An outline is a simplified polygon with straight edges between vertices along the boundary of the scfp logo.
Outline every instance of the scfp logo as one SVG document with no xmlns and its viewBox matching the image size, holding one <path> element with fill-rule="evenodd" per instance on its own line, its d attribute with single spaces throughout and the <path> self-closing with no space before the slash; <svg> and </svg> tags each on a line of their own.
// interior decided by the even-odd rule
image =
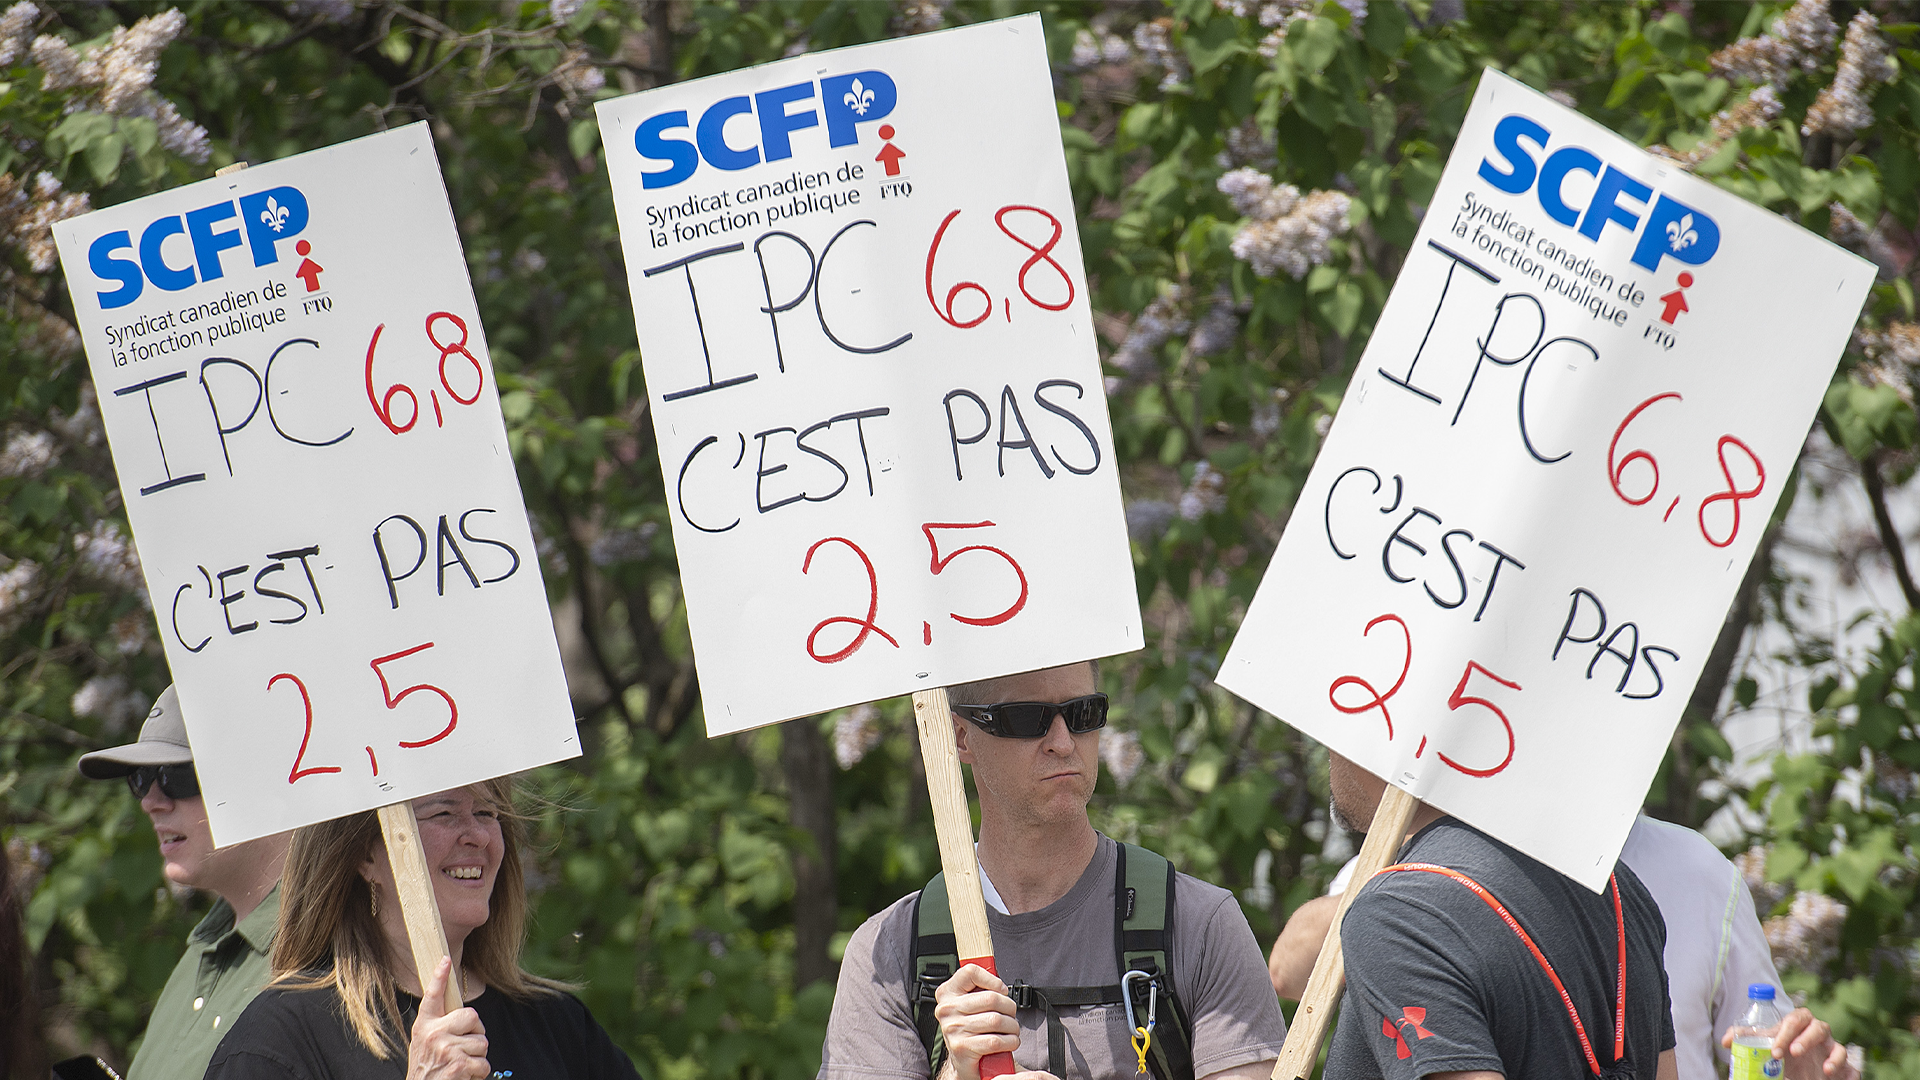
<svg viewBox="0 0 1920 1080">
<path fill-rule="evenodd" d="M 819 110 L 809 107 L 797 112 L 788 112 L 790 103 L 813 101 L 817 95 L 815 82 L 803 82 L 746 95 L 727 97 L 707 107 L 694 125 L 687 110 L 671 110 L 650 117 L 635 129 L 635 148 L 643 158 L 666 163 L 666 168 L 642 174 L 644 189 L 675 186 L 693 176 L 702 161 L 715 168 L 732 171 L 792 157 L 791 134 L 820 125 L 823 114 L 830 148 L 858 142 L 857 124 L 879 120 L 892 112 L 897 102 L 896 85 L 887 74 L 871 70 L 823 78 L 818 81 Z M 759 144 L 735 146 L 726 134 L 730 119 L 747 114 L 758 118 Z M 666 138 L 665 131 L 692 126 L 694 139 Z"/>
<path fill-rule="evenodd" d="M 179 291 L 223 276 L 221 252 L 248 244 L 255 268 L 277 262 L 276 243 L 300 233 L 309 222 L 308 204 L 301 190 L 283 186 L 155 220 L 141 230 L 137 246 L 129 229 L 109 232 L 96 239 L 88 249 L 88 266 L 100 280 L 120 282 L 119 288 L 97 293 L 104 309 L 120 308 L 139 298 L 147 281 L 165 291 Z M 169 265 L 161 249 L 170 236 L 187 235 L 193 259 L 179 266 Z M 238 225 L 218 231 L 214 227 L 238 217 Z M 115 254 L 123 249 L 137 252 L 137 259 Z"/>
<path fill-rule="evenodd" d="M 1584 148 L 1570 145 L 1559 147 L 1538 164 L 1520 141 L 1525 138 L 1544 152 L 1551 139 L 1550 131 L 1529 117 L 1513 113 L 1497 123 L 1493 138 L 1495 154 L 1502 158 L 1506 168 L 1497 167 L 1491 157 L 1484 158 L 1477 171 L 1482 178 L 1505 193 L 1522 194 L 1535 187 L 1540 205 L 1551 218 L 1566 226 L 1576 226 L 1579 233 L 1596 242 L 1609 222 L 1640 236 L 1630 261 L 1654 272 L 1663 256 L 1691 265 L 1705 264 L 1717 251 L 1721 236 L 1713 218 L 1663 193 L 1655 201 L 1655 190 Z M 1564 188 L 1567 176 L 1580 171 L 1598 179 L 1585 211 L 1566 204 Z M 1642 214 L 1621 204 L 1622 195 L 1652 209 Z"/>
</svg>

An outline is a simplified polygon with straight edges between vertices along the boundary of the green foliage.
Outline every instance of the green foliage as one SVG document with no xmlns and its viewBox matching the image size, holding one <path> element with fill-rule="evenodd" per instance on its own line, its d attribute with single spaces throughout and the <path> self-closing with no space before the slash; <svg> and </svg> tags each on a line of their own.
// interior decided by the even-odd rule
<svg viewBox="0 0 1920 1080">
<path fill-rule="evenodd" d="M 929 877 L 938 862 L 904 703 L 883 703 L 869 722 L 882 736 L 822 791 L 797 786 L 781 752 L 790 730 L 705 740 L 659 469 L 592 99 L 899 32 L 930 6 L 815 0 L 418 4 L 193 4 L 182 39 L 162 53 L 154 88 L 211 135 L 206 166 L 170 152 L 158 121 L 91 108 L 83 90 L 49 90 L 24 54 L 0 72 L 0 170 L 23 184 L 42 171 L 103 206 L 204 176 L 213 164 L 267 160 L 429 118 L 492 345 L 509 434 L 567 644 L 586 757 L 540 773 L 532 965 L 583 984 L 585 1000 L 651 1076 L 805 1077 L 815 1070 L 830 988 L 796 985 L 798 909 L 831 902 L 840 935 Z M 1101 778 L 1095 822 L 1237 892 L 1262 939 L 1329 878 L 1323 752 L 1212 683 L 1414 234 L 1483 67 L 1561 95 L 1628 138 L 1695 157 L 1694 171 L 1766 208 L 1825 231 L 1840 205 L 1871 226 L 1885 212 L 1911 228 L 1920 209 L 1920 54 L 1901 52 L 1898 77 L 1872 99 L 1873 125 L 1846 138 L 1801 135 L 1801 119 L 1834 72 L 1831 54 L 1786 81 L 1777 120 L 1723 129 L 1756 89 L 1707 59 L 1738 36 L 1762 33 L 1786 5 L 1495 4 L 1308 2 L 1279 27 L 1261 24 L 1262 3 L 991 3 L 948 9 L 948 25 L 1040 9 L 1045 19 L 1092 298 L 1109 361 L 1111 408 L 1148 647 L 1107 667 L 1104 687 L 1122 703 L 1109 741 L 1138 740 L 1138 772 Z M 26 235 L 0 214 L 0 402 L 9 441 L 47 435 L 53 459 L 1 477 L 0 649 L 0 835 L 32 878 L 31 929 L 59 1049 L 97 1046 L 124 1062 L 200 902 L 163 889 L 147 825 L 117 786 L 78 780 L 75 755 L 129 737 L 138 707 L 168 680 L 141 591 L 93 539 L 125 528 L 58 277 L 34 269 Z M 1913 673 L 1920 623 L 1891 624 L 1862 671 L 1807 657 L 1830 750 L 1781 762 L 1749 801 L 1767 813 L 1771 874 L 1850 905 L 1838 953 L 1791 981 L 1889 1076 L 1920 1075 L 1912 973 L 1914 773 L 1920 766 Z M 1219 181 L 1242 166 L 1304 191 L 1343 192 L 1351 222 L 1300 270 L 1261 277 L 1234 249 L 1248 224 Z M 1892 381 L 1854 355 L 1828 392 L 1821 418 L 1836 442 L 1861 460 L 1914 447 L 1916 413 Z M 1733 757 L 1713 715 L 1690 717 L 1654 789 L 1695 826 L 1718 804 L 1697 794 Z M 836 823 L 837 895 L 797 891 L 797 856 L 820 852 L 819 838 L 793 825 L 792 803 L 828 797 Z M 118 7 L 52 6 L 33 28 L 81 47 L 109 40 Z M 1864 329 L 1915 318 L 1911 282 L 1899 276 L 1875 290 Z M 1882 5 L 1884 35 L 1916 46 L 1906 4 Z M 1752 705 L 1756 686 L 1736 681 L 1733 703 Z"/>
</svg>

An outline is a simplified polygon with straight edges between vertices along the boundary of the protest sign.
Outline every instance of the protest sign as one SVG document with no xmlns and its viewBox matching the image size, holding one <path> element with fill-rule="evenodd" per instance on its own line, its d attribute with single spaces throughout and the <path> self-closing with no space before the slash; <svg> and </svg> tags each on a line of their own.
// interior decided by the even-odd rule
<svg viewBox="0 0 1920 1080">
<path fill-rule="evenodd" d="M 496 380 L 427 125 L 423 123 L 203 181 L 59 223 L 54 228 L 154 610 L 184 712 L 215 840 L 225 845 L 572 756 L 579 748 L 535 551 L 499 407 Z"/>
<path fill-rule="evenodd" d="M 1785 483 L 1875 273 L 1871 264 L 1656 157 L 1510 78 L 1486 71 L 1441 181 L 1280 544 L 1220 672 L 1218 682 L 1406 791 L 1468 821 L 1594 889 L 1601 890 Z"/>
<path fill-rule="evenodd" d="M 599 103 L 709 734 L 714 735 L 903 693 L 1140 648 L 1139 614 L 1082 262 L 1039 16 L 1026 17 L 786 60 Z"/>
</svg>

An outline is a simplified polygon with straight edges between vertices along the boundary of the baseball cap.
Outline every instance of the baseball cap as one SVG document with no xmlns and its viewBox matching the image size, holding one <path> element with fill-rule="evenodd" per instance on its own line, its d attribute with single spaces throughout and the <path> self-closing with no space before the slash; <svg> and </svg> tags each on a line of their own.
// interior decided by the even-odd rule
<svg viewBox="0 0 1920 1080">
<path fill-rule="evenodd" d="M 156 699 L 141 729 L 138 740 L 129 744 L 88 753 L 79 759 L 78 766 L 83 775 L 95 779 L 111 779 L 125 776 L 140 766 L 191 762 L 193 758 L 175 688 L 171 684 Z"/>
</svg>

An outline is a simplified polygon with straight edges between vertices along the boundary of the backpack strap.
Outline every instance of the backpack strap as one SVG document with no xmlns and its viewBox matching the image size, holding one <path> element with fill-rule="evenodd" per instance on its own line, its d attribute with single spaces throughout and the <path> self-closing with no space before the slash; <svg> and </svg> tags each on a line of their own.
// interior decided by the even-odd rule
<svg viewBox="0 0 1920 1080">
<path fill-rule="evenodd" d="M 1172 958 L 1175 938 L 1173 927 L 1176 877 L 1172 863 L 1156 853 L 1134 844 L 1121 844 L 1117 854 L 1115 897 L 1116 959 L 1135 1024 L 1151 1027 L 1144 1039 L 1138 1030 L 1129 1033 L 1136 1041 L 1136 1053 L 1144 1050 L 1145 1064 L 1157 1080 L 1193 1080 L 1191 1025 L 1174 987 Z M 1147 972 L 1148 978 L 1127 978 L 1128 972 Z"/>
<path fill-rule="evenodd" d="M 1476 880 L 1451 868 L 1425 863 L 1403 863 L 1386 867 L 1380 873 L 1411 871 L 1434 873 L 1454 879 L 1484 901 L 1519 938 L 1548 977 L 1567 1011 L 1591 1071 L 1596 1078 L 1604 1075 L 1577 1010 L 1556 971 L 1532 938 L 1504 905 Z M 1616 1020 L 1614 1036 L 1614 1072 L 1620 1069 L 1624 1058 L 1625 1015 L 1625 943 L 1623 910 L 1616 877 L 1610 875 L 1609 880 L 1615 916 L 1618 967 L 1616 989 Z"/>
<path fill-rule="evenodd" d="M 933 877 L 915 900 L 913 915 L 914 931 L 911 965 L 914 980 L 910 990 L 916 1030 L 928 1057 L 931 1076 L 938 1076 L 946 1057 L 946 1049 L 935 1013 L 934 990 L 958 970 L 957 946 L 943 871 Z"/>
<path fill-rule="evenodd" d="M 1115 908 L 1115 950 L 1117 973 L 1124 981 L 1103 986 L 1043 987 L 1009 979 L 1009 994 L 1018 1009 L 1041 1009 L 1047 1018 L 1049 1071 L 1058 1077 L 1066 1077 L 1065 1036 L 1057 1011 L 1063 1008 L 1120 1004 L 1143 1025 L 1151 1012 L 1155 1018 L 1147 1043 L 1146 1064 L 1156 1080 L 1193 1080 L 1190 1022 L 1173 988 L 1171 915 L 1174 909 L 1175 870 L 1164 857 L 1136 845 L 1122 844 L 1116 853 Z M 935 1011 L 934 991 L 960 967 L 943 872 L 932 877 L 915 902 L 911 989 L 916 1030 L 928 1056 L 931 1076 L 937 1076 L 947 1056 Z M 1145 972 L 1148 978 L 1123 979 L 1131 971 Z"/>
</svg>

